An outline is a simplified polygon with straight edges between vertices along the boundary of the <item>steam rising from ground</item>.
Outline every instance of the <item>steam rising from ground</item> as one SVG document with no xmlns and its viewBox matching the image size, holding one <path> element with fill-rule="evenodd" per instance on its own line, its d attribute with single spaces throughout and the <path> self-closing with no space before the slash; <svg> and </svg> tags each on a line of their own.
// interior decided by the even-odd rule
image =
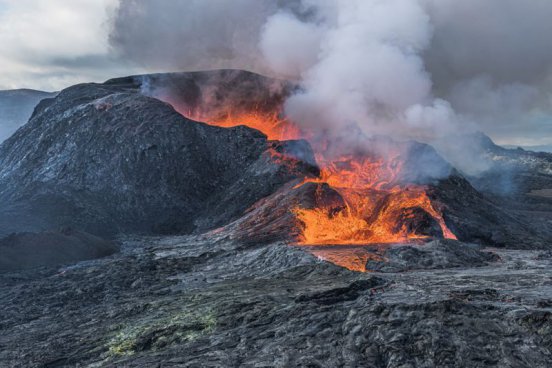
<svg viewBox="0 0 552 368">
<path fill-rule="evenodd" d="M 481 129 L 502 143 L 525 144 L 545 144 L 552 134 L 552 95 L 552 50 L 549 46 L 549 36 L 552 32 L 552 3 L 546 0 L 534 0 L 530 4 L 514 0 L 316 0 L 218 0 L 157 2 L 152 0 L 122 0 L 114 17 L 110 43 L 120 56 L 154 69 L 181 69 L 240 68 L 299 81 L 302 90 L 286 101 L 286 111 L 293 120 L 306 127 L 314 126 L 332 134 L 354 124 L 367 135 L 386 134 L 428 141 L 447 135 Z"/>
</svg>

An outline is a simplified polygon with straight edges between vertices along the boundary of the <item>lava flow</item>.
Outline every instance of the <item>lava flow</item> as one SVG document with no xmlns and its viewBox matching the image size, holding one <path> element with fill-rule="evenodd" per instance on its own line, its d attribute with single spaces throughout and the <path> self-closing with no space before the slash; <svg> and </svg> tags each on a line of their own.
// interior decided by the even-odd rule
<svg viewBox="0 0 552 368">
<path fill-rule="evenodd" d="M 410 242 L 428 238 L 432 236 L 457 239 L 447 226 L 440 211 L 433 204 L 427 194 L 425 187 L 420 185 L 404 185 L 400 183 L 400 174 L 404 159 L 398 154 L 383 158 L 378 158 L 373 154 L 344 155 L 335 159 L 328 159 L 321 153 L 325 151 L 320 144 L 312 144 L 317 162 L 321 168 L 321 175 L 317 178 L 307 178 L 298 187 L 308 182 L 326 183 L 342 197 L 343 203 L 311 209 L 299 207 L 292 209 L 302 230 L 297 243 L 303 245 L 359 245 L 364 244 Z M 279 114 L 254 113 L 226 113 L 217 117 L 192 116 L 192 118 L 217 126 L 226 127 L 245 125 L 263 132 L 271 140 L 299 139 L 307 137 L 292 123 L 287 120 L 279 118 Z M 278 157 L 280 161 L 286 158 Z"/>
<path fill-rule="evenodd" d="M 440 212 L 435 209 L 423 186 L 417 185 L 399 185 L 399 178 L 402 161 L 399 156 L 387 160 L 375 159 L 370 156 L 357 157 L 347 156 L 328 162 L 319 156 L 317 160 L 322 166 L 320 178 L 305 180 L 327 183 L 340 194 L 345 204 L 338 212 L 334 207 L 309 209 L 295 208 L 295 212 L 299 221 L 304 224 L 302 236 L 298 241 L 302 244 L 354 244 L 406 242 L 438 235 L 447 238 L 456 239 L 455 235 L 448 229 Z M 436 225 L 432 227 L 431 221 Z"/>
<path fill-rule="evenodd" d="M 188 117 L 197 121 L 204 121 L 211 125 L 228 128 L 237 126 L 244 125 L 262 132 L 271 140 L 282 140 L 297 139 L 300 135 L 300 130 L 293 124 L 287 120 L 280 118 L 279 113 L 272 113 L 257 111 L 251 112 L 226 112 L 213 116 L 209 116 L 204 113 L 198 113 L 184 114 Z"/>
</svg>

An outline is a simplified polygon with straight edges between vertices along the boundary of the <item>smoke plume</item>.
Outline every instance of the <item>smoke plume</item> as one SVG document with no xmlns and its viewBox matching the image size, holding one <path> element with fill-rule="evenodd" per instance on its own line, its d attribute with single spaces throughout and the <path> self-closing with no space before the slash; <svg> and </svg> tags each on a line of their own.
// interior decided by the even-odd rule
<svg viewBox="0 0 552 368">
<path fill-rule="evenodd" d="M 286 104 L 286 111 L 292 120 L 304 125 L 321 127 L 330 132 L 339 131 L 351 124 L 357 124 L 366 135 L 388 135 L 421 138 L 430 138 L 437 132 L 450 131 L 454 115 L 448 103 L 432 96 L 430 75 L 426 71 L 420 54 L 430 43 L 432 31 L 429 17 L 419 3 L 407 0 L 373 1 L 354 0 L 350 1 L 303 2 L 317 17 L 303 23 L 285 10 L 270 17 L 262 30 L 260 43 L 263 54 L 271 66 L 278 65 L 276 71 L 282 74 L 289 74 L 299 66 L 296 49 L 306 50 L 302 69 L 297 73 L 301 79 L 302 92 L 291 97 Z M 300 31 L 294 32 L 294 36 L 287 35 L 291 24 Z M 273 55 L 279 56 L 276 64 Z M 281 55 L 289 56 L 286 61 Z"/>
<path fill-rule="evenodd" d="M 157 70 L 192 70 L 222 68 L 239 68 L 298 81 L 301 89 L 286 101 L 286 113 L 305 128 L 314 126 L 331 133 L 355 124 L 366 135 L 385 134 L 428 141 L 447 135 L 482 130 L 501 143 L 524 144 L 545 144 L 552 134 L 552 98 L 550 93 L 552 81 L 552 52 L 548 39 L 552 31 L 552 3 L 546 0 L 535 0 L 529 4 L 514 0 L 345 0 L 196 0 L 161 2 L 150 0 L 121 0 L 113 18 L 111 44 L 115 53 L 142 66 Z"/>
</svg>

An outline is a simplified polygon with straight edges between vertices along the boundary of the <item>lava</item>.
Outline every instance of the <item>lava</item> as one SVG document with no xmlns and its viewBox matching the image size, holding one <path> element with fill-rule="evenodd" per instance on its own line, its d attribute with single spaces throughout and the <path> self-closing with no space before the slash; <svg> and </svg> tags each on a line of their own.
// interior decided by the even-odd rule
<svg viewBox="0 0 552 368">
<path fill-rule="evenodd" d="M 403 160 L 397 154 L 391 159 L 374 159 L 372 154 L 360 157 L 346 156 L 328 162 L 319 156 L 318 160 L 323 166 L 320 177 L 316 179 L 306 179 L 305 182 L 314 181 L 326 182 L 342 196 L 345 206 L 337 212 L 334 207 L 309 209 L 295 208 L 294 211 L 303 228 L 302 236 L 298 243 L 307 245 L 344 244 L 396 243 L 428 238 L 432 234 L 421 234 L 410 226 L 417 218 L 413 209 L 420 209 L 438 223 L 443 238 L 457 239 L 445 222 L 440 212 L 436 209 L 427 195 L 426 188 L 419 185 L 400 185 L 400 172 Z"/>
<path fill-rule="evenodd" d="M 197 121 L 204 121 L 211 125 L 228 128 L 243 125 L 260 131 L 266 135 L 269 140 L 287 140 L 300 138 L 301 134 L 296 125 L 285 119 L 281 118 L 279 113 L 267 112 L 259 110 L 255 110 L 251 112 L 239 112 L 225 111 L 214 116 L 210 116 L 204 112 L 200 113 L 194 113 L 186 114 L 187 117 Z"/>
<path fill-rule="evenodd" d="M 431 234 L 419 234 L 409 224 L 408 220 L 415 220 L 415 213 L 410 209 L 419 208 L 426 212 L 438 223 L 443 237 L 451 239 L 456 239 L 455 235 L 448 229 L 442 216 L 433 206 L 423 187 L 415 186 L 389 192 L 385 191 L 357 191 L 344 188 L 335 188 L 344 198 L 346 205 L 344 209 L 336 213 L 330 208 L 305 209 L 301 208 L 294 209 L 298 219 L 303 225 L 303 231 L 298 243 L 306 245 L 345 244 L 398 243 L 430 238 Z"/>
<path fill-rule="evenodd" d="M 375 248 L 372 246 L 368 247 L 354 246 L 345 246 L 342 245 L 338 246 L 325 246 L 303 247 L 309 252 L 318 258 L 335 264 L 353 271 L 363 272 L 367 272 L 366 265 L 369 260 L 378 262 L 385 261 L 383 257 L 375 253 L 374 254 L 374 249 L 367 249 L 370 248 Z"/>
<path fill-rule="evenodd" d="M 356 245 L 380 243 L 395 243 L 414 242 L 436 236 L 452 239 L 457 238 L 447 226 L 440 210 L 431 201 L 424 186 L 401 183 L 400 179 L 404 158 L 400 153 L 391 154 L 381 157 L 373 153 L 358 153 L 329 158 L 325 156 L 326 145 L 311 141 L 321 173 L 318 178 L 306 178 L 298 187 L 308 182 L 326 183 L 342 197 L 344 203 L 311 209 L 297 207 L 292 210 L 302 231 L 296 242 L 301 245 Z M 236 112 L 226 111 L 216 116 L 194 115 L 188 117 L 216 126 L 227 127 L 245 125 L 263 132 L 271 140 L 282 140 L 304 138 L 310 141 L 309 136 L 288 120 L 281 118 L 280 112 L 270 113 L 253 110 L 253 112 Z M 285 161 L 286 157 L 275 152 L 270 153 L 276 162 Z M 297 162 L 288 162 L 292 167 Z"/>
</svg>

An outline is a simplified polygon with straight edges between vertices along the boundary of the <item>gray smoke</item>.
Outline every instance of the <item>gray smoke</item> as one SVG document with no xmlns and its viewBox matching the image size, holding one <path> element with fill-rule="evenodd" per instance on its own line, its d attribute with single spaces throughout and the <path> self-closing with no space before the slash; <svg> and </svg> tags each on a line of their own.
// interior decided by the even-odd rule
<svg viewBox="0 0 552 368">
<path fill-rule="evenodd" d="M 121 0 L 113 19 L 111 42 L 114 51 L 123 58 L 152 69 L 183 70 L 238 68 L 297 80 L 303 88 L 286 102 L 286 113 L 304 127 L 321 127 L 330 132 L 355 124 L 366 135 L 390 134 L 394 136 L 429 141 L 448 135 L 481 130 L 503 143 L 522 144 L 547 144 L 552 136 L 552 50 L 548 40 L 552 30 L 552 1 L 534 0 L 529 3 L 515 0 L 281 0 L 194 0 L 162 2 L 151 0 Z"/>
<path fill-rule="evenodd" d="M 110 42 L 117 54 L 125 60 L 134 60 L 137 64 L 156 70 L 175 70 L 190 71 L 223 68 L 253 69 L 262 64 L 257 44 L 260 30 L 268 16 L 279 8 L 277 1 L 269 0 L 181 0 L 160 2 L 155 0 L 120 0 L 119 5 L 113 17 L 112 31 L 110 35 Z"/>
</svg>

